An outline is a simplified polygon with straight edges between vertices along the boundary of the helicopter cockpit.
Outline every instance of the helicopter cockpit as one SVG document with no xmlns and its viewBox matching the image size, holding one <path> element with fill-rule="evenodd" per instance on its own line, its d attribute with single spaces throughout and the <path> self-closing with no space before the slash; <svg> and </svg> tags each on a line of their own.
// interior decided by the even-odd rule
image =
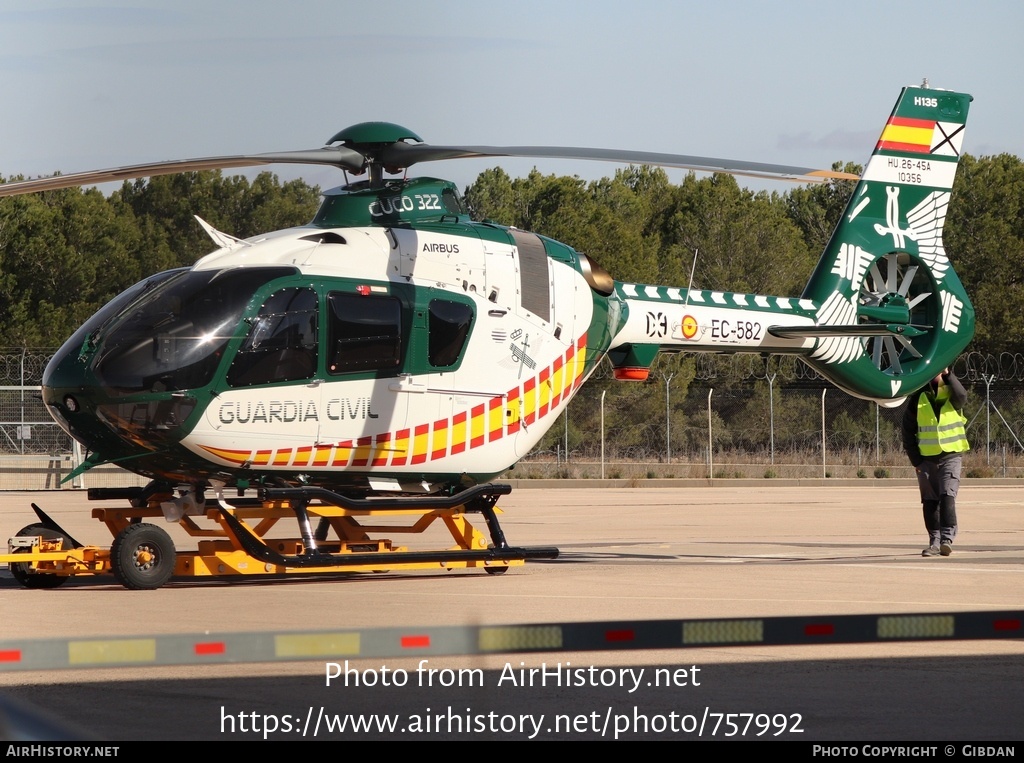
<svg viewBox="0 0 1024 763">
<path fill-rule="evenodd" d="M 472 300 L 449 292 L 419 290 L 400 284 L 359 283 L 347 278 L 308 279 L 291 267 L 171 270 L 132 287 L 66 342 L 44 373 L 43 398 L 66 429 L 107 460 L 142 446 L 146 450 L 165 447 L 187 434 L 208 402 L 236 390 L 397 376 L 401 373 L 454 372 L 461 364 L 476 313 Z"/>
<path fill-rule="evenodd" d="M 100 344 L 91 365 L 99 384 L 111 395 L 129 395 L 144 392 L 163 392 L 204 387 L 212 380 L 229 341 L 236 335 L 245 308 L 258 288 L 269 281 L 291 274 L 291 268 L 243 268 L 225 271 L 188 271 L 177 274 L 150 291 L 123 311 L 97 339 Z"/>
</svg>

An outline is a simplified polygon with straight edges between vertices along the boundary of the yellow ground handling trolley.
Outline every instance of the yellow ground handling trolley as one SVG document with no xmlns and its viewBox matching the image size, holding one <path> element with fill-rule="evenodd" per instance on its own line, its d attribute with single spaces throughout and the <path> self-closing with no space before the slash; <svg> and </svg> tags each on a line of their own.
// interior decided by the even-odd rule
<svg viewBox="0 0 1024 763">
<path fill-rule="evenodd" d="M 306 487 L 261 488 L 255 497 L 205 502 L 173 494 L 165 485 L 123 489 L 90 489 L 88 499 L 99 501 L 126 500 L 127 507 L 93 509 L 92 516 L 105 524 L 114 537 L 110 548 L 80 544 L 35 504 L 31 504 L 39 520 L 9 539 L 8 554 L 0 557 L 20 583 L 27 588 L 55 588 L 73 576 L 111 574 L 128 589 L 157 589 L 172 578 L 296 575 L 474 568 L 498 575 L 531 559 L 551 559 L 559 555 L 556 547 L 509 547 L 497 520 L 497 498 L 512 492 L 509 485 L 489 484 L 472 487 L 454 495 L 377 498 L 353 498 L 320 488 Z M 383 536 L 421 533 L 440 523 L 454 543 L 439 550 L 411 550 Z M 198 539 L 196 551 L 179 551 L 166 529 L 146 520 L 174 521 L 187 535 Z M 274 528 L 282 518 L 297 520 L 298 536 L 275 538 Z M 468 519 L 478 513 L 487 527 L 487 536 Z"/>
</svg>

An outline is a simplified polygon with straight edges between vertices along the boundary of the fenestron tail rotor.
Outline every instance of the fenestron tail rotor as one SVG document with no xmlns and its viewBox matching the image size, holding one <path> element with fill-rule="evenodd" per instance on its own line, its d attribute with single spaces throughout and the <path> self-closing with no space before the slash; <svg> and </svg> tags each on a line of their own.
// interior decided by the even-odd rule
<svg viewBox="0 0 1024 763">
<path fill-rule="evenodd" d="M 925 301 L 934 295 L 928 279 L 924 276 L 918 277 L 920 266 L 911 260 L 908 255 L 893 252 L 872 263 L 861 286 L 860 305 L 864 308 L 906 307 L 909 316 L 925 313 L 928 305 Z M 903 373 L 901 358 L 922 358 L 922 353 L 915 348 L 910 338 L 903 335 L 870 336 L 864 340 L 865 348 L 876 368 L 885 373 L 896 375 Z"/>
</svg>

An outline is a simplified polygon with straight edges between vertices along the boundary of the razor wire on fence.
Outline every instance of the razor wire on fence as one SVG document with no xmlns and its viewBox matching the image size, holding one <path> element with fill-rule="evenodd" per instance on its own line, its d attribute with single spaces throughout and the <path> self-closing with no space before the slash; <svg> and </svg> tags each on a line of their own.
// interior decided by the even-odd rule
<svg viewBox="0 0 1024 763">
<path fill-rule="evenodd" d="M 71 451 L 71 438 L 55 423 L 46 410 L 42 400 L 40 387 L 45 366 L 54 353 L 54 349 L 0 349 L 0 455 L 52 454 Z"/>
<path fill-rule="evenodd" d="M 980 353 L 972 352 L 961 356 L 954 365 L 954 371 L 960 379 L 966 383 L 975 383 L 988 381 L 1006 384 L 1024 382 L 1024 354 L 1018 353 L 1001 353 L 997 355 L 988 355 Z"/>
</svg>

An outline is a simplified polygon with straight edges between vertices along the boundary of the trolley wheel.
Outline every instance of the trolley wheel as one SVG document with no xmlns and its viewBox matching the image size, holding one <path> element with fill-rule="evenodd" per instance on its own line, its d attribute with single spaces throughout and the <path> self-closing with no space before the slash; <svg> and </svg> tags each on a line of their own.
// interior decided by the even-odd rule
<svg viewBox="0 0 1024 763">
<path fill-rule="evenodd" d="M 116 579 L 126 588 L 136 590 L 147 590 L 159 588 L 171 578 L 175 570 L 176 552 L 173 541 L 166 531 L 155 525 L 147 523 L 128 524 L 113 540 L 110 559 L 112 572 Z"/>
<path fill-rule="evenodd" d="M 9 569 L 13 577 L 23 586 L 30 589 L 51 589 L 61 586 L 67 581 L 68 577 L 49 573 L 40 573 L 32 572 L 29 563 L 10 563 Z M 25 527 L 16 534 L 20 536 L 40 536 L 47 540 L 61 540 L 66 542 L 65 538 L 58 532 L 39 524 L 33 524 Z M 15 553 L 28 553 L 28 549 L 20 549 Z"/>
<path fill-rule="evenodd" d="M 493 567 L 485 567 L 485 572 L 490 575 L 503 575 L 508 571 L 509 567 L 507 566 L 497 566 Z"/>
</svg>

